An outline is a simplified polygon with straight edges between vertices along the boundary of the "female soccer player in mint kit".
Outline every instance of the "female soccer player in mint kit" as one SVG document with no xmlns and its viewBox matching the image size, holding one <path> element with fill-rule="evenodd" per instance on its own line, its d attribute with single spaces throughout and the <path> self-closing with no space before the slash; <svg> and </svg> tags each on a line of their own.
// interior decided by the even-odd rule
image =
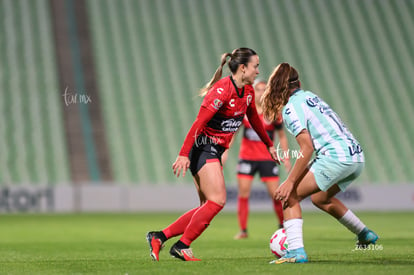
<svg viewBox="0 0 414 275">
<path fill-rule="evenodd" d="M 274 195 L 275 199 L 281 200 L 284 206 L 284 226 L 287 235 L 288 251 L 285 256 L 272 262 L 277 264 L 286 262 L 293 263 L 302 263 L 308 261 L 307 255 L 304 249 L 302 230 L 303 221 L 299 202 L 310 195 L 314 205 L 331 215 L 352 232 L 357 235 L 359 245 L 375 244 L 379 236 L 365 226 L 360 219 L 339 200 L 335 196 L 338 192 L 343 191 L 360 175 L 364 165 L 364 155 L 361 146 L 331 107 L 313 92 L 301 90 L 298 72 L 286 62 L 277 66 L 269 79 L 263 99 L 263 108 L 265 117 L 272 120 L 281 112 L 283 116 L 285 126 L 295 137 L 303 154 L 302 158 L 297 159 L 286 180 L 279 186 Z M 307 165 L 311 159 L 313 152 L 317 155 L 310 165 Z"/>
<path fill-rule="evenodd" d="M 200 199 L 200 206 L 190 210 L 182 215 L 174 222 L 161 231 L 152 231 L 147 234 L 147 238 L 150 248 L 150 254 L 154 260 L 159 260 L 159 253 L 165 241 L 175 236 L 182 235 L 179 241 L 171 247 L 170 252 L 172 256 L 185 261 L 199 261 L 193 255 L 190 245 L 205 230 L 212 220 L 222 209 L 226 201 L 226 191 L 221 162 L 221 157 L 235 133 L 239 128 L 246 113 L 252 126 L 266 145 L 273 159 L 277 160 L 276 150 L 264 129 L 256 110 L 254 92 L 252 85 L 259 72 L 259 56 L 250 48 L 239 48 L 230 53 L 222 54 L 221 62 L 212 79 L 202 91 L 202 95 L 205 95 L 197 117 L 189 131 L 179 154 L 172 167 L 175 175 L 179 178 L 180 172 L 184 176 L 188 168 L 190 168 Z M 222 70 L 229 56 L 230 58 L 228 65 L 232 74 L 221 79 Z"/>
</svg>

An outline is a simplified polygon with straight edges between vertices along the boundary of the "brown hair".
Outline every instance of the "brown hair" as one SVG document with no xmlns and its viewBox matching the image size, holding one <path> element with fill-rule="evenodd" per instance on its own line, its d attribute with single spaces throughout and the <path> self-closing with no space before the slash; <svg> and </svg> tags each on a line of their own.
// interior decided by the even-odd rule
<svg viewBox="0 0 414 275">
<path fill-rule="evenodd" d="M 287 63 L 280 63 L 274 70 L 269 79 L 267 83 L 266 89 L 262 97 L 262 105 L 263 111 L 265 118 L 271 121 L 275 120 L 282 109 L 287 103 L 292 89 L 300 87 L 299 75 L 296 69 L 292 67 Z"/>
<path fill-rule="evenodd" d="M 199 92 L 200 96 L 205 96 L 209 90 L 222 76 L 223 68 L 227 61 L 227 57 L 230 57 L 228 64 L 230 70 L 233 74 L 237 72 L 238 67 L 242 64 L 246 66 L 249 61 L 251 56 L 258 55 L 255 51 L 249 48 L 237 48 L 231 53 L 226 53 L 222 54 L 220 66 L 218 67 L 211 80 Z"/>
</svg>

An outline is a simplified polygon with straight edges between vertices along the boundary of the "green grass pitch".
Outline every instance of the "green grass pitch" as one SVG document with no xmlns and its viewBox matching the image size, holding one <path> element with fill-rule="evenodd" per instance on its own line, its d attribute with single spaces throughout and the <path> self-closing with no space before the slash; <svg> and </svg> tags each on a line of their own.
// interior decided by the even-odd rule
<svg viewBox="0 0 414 275">
<path fill-rule="evenodd" d="M 147 231 L 161 229 L 178 217 L 180 213 L 156 214 L 67 214 L 0 215 L 0 274 L 414 274 L 414 212 L 377 213 L 371 212 L 356 212 L 366 224 L 380 235 L 377 250 L 363 251 L 354 251 L 354 236 L 331 217 L 320 212 L 304 212 L 304 242 L 311 263 L 299 264 L 270 265 L 267 263 L 275 258 L 269 251 L 268 240 L 276 228 L 276 220 L 273 213 L 251 213 L 249 220 L 249 239 L 236 241 L 232 238 L 238 230 L 236 213 L 220 213 L 201 237 L 194 242 L 192 246 L 195 256 L 203 260 L 199 262 L 184 262 L 170 257 L 168 252 L 170 247 L 176 239 L 169 240 L 160 255 L 160 262 L 152 262 L 145 236 Z"/>
</svg>

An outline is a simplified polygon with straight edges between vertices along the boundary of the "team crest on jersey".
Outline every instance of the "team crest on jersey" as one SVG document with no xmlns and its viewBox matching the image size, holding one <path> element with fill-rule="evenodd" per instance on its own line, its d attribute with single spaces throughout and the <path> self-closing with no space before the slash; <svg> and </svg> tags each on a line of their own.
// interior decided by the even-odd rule
<svg viewBox="0 0 414 275">
<path fill-rule="evenodd" d="M 221 108 L 223 104 L 223 102 L 221 100 L 217 99 L 215 99 L 212 107 L 216 109 L 217 110 Z"/>
<path fill-rule="evenodd" d="M 320 100 L 318 97 L 313 97 L 315 98 L 308 97 L 306 101 L 306 103 L 309 104 L 307 105 L 311 107 L 315 107 L 319 104 Z"/>
<path fill-rule="evenodd" d="M 247 98 L 247 102 L 246 100 L 247 106 L 249 106 L 252 100 L 252 95 L 248 95 Z"/>
</svg>

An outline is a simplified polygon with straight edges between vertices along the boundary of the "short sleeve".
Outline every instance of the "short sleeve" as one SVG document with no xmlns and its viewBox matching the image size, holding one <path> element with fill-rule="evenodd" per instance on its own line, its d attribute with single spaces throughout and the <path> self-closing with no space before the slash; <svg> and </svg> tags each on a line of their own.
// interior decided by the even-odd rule
<svg viewBox="0 0 414 275">
<path fill-rule="evenodd" d="M 208 92 L 204 98 L 201 106 L 205 107 L 206 108 L 211 111 L 216 112 L 225 104 L 228 99 L 228 92 L 224 86 L 224 83 L 220 81 L 214 85 Z M 223 83 L 222 85 L 218 83 Z"/>
<path fill-rule="evenodd" d="M 303 110 L 300 109 L 302 108 L 295 107 L 292 103 L 288 103 L 283 109 L 282 113 L 285 126 L 291 134 L 292 134 L 296 137 L 303 129 L 307 129 L 307 125 L 305 116 Z"/>
</svg>

